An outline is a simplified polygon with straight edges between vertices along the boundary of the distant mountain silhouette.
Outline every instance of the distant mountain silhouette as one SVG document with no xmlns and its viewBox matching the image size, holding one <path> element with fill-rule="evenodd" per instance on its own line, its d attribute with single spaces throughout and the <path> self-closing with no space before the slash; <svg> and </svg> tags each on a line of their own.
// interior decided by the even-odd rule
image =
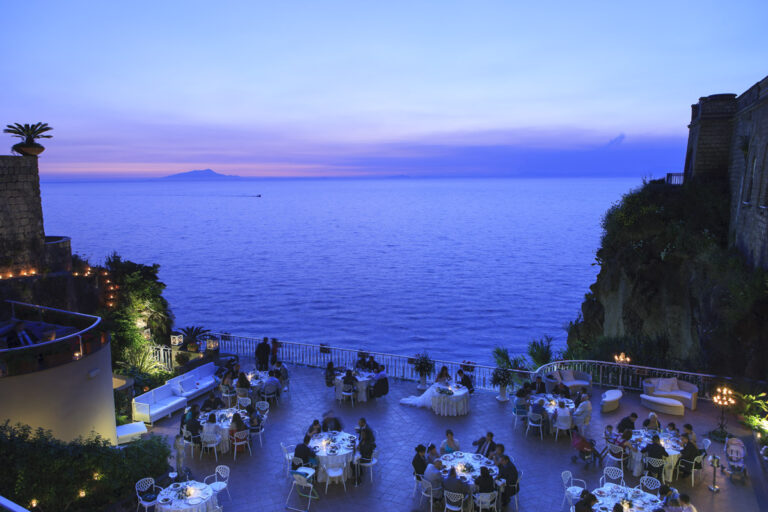
<svg viewBox="0 0 768 512">
<path fill-rule="evenodd" d="M 203 170 L 195 170 L 174 174 L 160 178 L 164 180 L 203 181 L 233 179 L 242 179 L 242 177 L 234 175 L 226 175 L 218 173 L 210 169 L 205 169 Z"/>
</svg>

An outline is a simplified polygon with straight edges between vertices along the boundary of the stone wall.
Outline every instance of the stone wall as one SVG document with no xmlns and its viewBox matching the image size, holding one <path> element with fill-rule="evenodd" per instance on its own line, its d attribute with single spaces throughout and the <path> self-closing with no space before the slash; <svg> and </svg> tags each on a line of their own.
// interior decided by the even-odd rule
<svg viewBox="0 0 768 512">
<path fill-rule="evenodd" d="M 724 179 L 728 171 L 730 149 L 732 144 L 732 131 L 731 122 L 737 107 L 736 94 L 718 94 L 700 98 L 699 103 L 692 105 L 692 116 L 689 128 L 689 138 L 684 171 L 686 181 L 692 178 L 703 179 Z"/>
<path fill-rule="evenodd" d="M 44 231 L 39 182 L 37 157 L 7 156 L 0 156 L 0 272 L 18 272 L 25 269 L 40 269 L 44 243 Z"/>
</svg>

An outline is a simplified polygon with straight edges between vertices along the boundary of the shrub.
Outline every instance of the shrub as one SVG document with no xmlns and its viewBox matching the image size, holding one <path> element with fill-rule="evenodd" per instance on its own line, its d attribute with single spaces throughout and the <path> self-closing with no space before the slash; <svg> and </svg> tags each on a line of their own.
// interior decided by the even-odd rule
<svg viewBox="0 0 768 512">
<path fill-rule="evenodd" d="M 426 352 L 420 354 L 416 354 L 414 362 L 414 368 L 417 373 L 421 376 L 429 376 L 434 372 L 435 368 L 435 363 L 429 356 Z"/>
<path fill-rule="evenodd" d="M 191 357 L 189 353 L 182 352 L 178 352 L 175 358 L 175 361 L 178 366 L 184 366 L 190 361 Z"/>
<path fill-rule="evenodd" d="M 115 448 L 98 435 L 66 443 L 53 437 L 50 431 L 40 429 L 34 430 L 26 425 L 10 425 L 8 421 L 0 425 L 0 487 L 4 496 L 24 506 L 28 506 L 33 499 L 38 501 L 41 510 L 78 511 L 105 510 L 109 505 L 133 495 L 135 482 L 146 476 L 160 476 L 168 470 L 169 448 L 163 437 L 154 436 L 145 440 L 139 440 L 121 449 Z M 85 497 L 78 496 L 81 490 L 85 492 Z"/>
<path fill-rule="evenodd" d="M 501 387 L 502 386 L 506 387 L 514 384 L 514 373 L 508 369 L 504 368 L 495 368 L 492 374 L 491 381 L 492 385 Z"/>
<path fill-rule="evenodd" d="M 529 342 L 528 349 L 528 354 L 535 368 L 538 368 L 553 361 L 553 353 L 552 346 L 553 338 L 550 336 L 545 336 L 540 339 L 534 339 Z"/>
</svg>

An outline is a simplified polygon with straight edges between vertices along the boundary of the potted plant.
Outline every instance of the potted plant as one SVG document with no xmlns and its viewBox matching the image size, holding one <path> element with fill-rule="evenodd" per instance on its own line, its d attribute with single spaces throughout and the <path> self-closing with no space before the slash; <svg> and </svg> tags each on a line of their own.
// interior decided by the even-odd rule
<svg viewBox="0 0 768 512">
<path fill-rule="evenodd" d="M 435 368 L 435 363 L 426 352 L 420 354 L 416 354 L 414 360 L 414 369 L 420 378 L 419 384 L 416 389 L 423 390 L 427 389 L 426 378 L 434 372 Z"/>
<path fill-rule="evenodd" d="M 8 126 L 2 131 L 8 133 L 15 137 L 22 139 L 23 141 L 12 146 L 12 151 L 28 156 L 36 156 L 43 152 L 45 148 L 40 144 L 36 142 L 37 139 L 46 138 L 52 138 L 51 134 L 46 136 L 45 132 L 51 131 L 53 128 L 46 123 L 37 123 L 33 125 L 16 123 Z"/>
<path fill-rule="evenodd" d="M 492 373 L 491 383 L 495 386 L 499 386 L 499 395 L 495 398 L 501 402 L 507 402 L 509 399 L 507 395 L 507 387 L 514 384 L 514 376 L 513 372 L 506 368 L 497 368 Z"/>
</svg>

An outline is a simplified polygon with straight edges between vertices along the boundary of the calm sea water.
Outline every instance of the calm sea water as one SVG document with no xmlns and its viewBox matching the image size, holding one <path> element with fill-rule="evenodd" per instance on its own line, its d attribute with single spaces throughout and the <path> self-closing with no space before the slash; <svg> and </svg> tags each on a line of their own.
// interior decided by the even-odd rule
<svg viewBox="0 0 768 512">
<path fill-rule="evenodd" d="M 623 179 L 494 179 L 453 180 L 294 180 L 197 183 L 135 182 L 121 183 L 42 183 L 42 193 L 46 234 L 72 236 L 73 251 L 100 263 L 112 250 L 137 263 L 159 263 L 177 326 L 198 325 L 234 333 L 408 354 L 426 349 L 435 357 L 489 362 L 491 349 L 499 344 L 521 353 L 531 338 L 551 334 L 560 348 L 565 341 L 564 325 L 579 314 L 581 301 L 599 270 L 593 263 L 601 232 L 600 219 L 607 208 L 640 181 Z"/>
</svg>

